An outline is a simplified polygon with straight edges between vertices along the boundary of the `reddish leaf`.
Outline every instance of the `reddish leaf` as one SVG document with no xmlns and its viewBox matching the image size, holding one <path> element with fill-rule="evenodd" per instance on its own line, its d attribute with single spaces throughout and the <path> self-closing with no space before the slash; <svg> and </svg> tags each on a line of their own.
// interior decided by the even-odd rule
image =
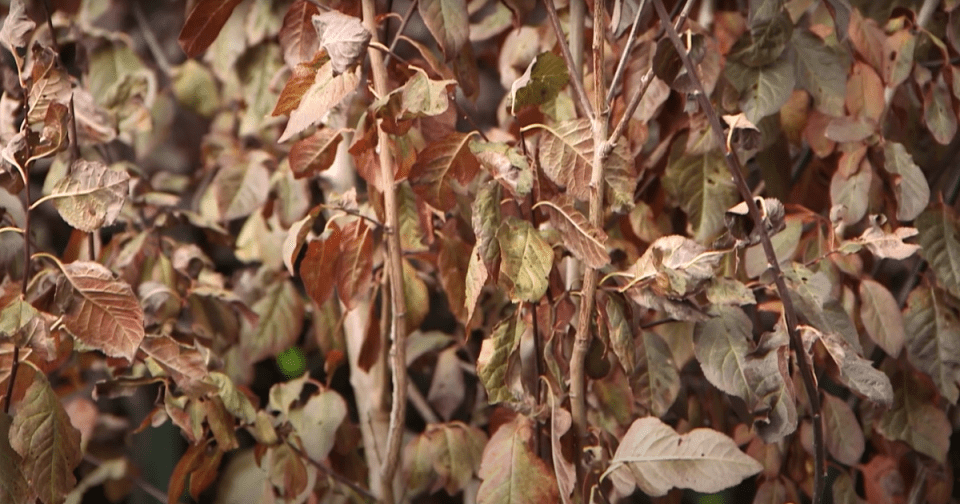
<svg viewBox="0 0 960 504">
<path fill-rule="evenodd" d="M 319 69 L 330 60 L 323 52 L 317 52 L 311 60 L 298 64 L 294 67 L 291 75 L 280 94 L 276 105 L 271 115 L 276 116 L 289 114 L 298 107 L 305 93 L 314 83 Z"/>
<path fill-rule="evenodd" d="M 178 38 L 178 42 L 188 57 L 196 57 L 212 44 L 236 7 L 240 4 L 242 0 L 199 0 L 189 14 Z"/>
<path fill-rule="evenodd" d="M 360 300 L 370 292 L 372 284 L 373 250 L 373 239 L 370 229 L 362 219 L 357 219 L 344 226 L 341 234 L 339 263 L 336 272 L 336 283 L 341 301 L 350 309 L 354 308 Z"/>
<path fill-rule="evenodd" d="M 64 310 L 63 323 L 71 333 L 86 344 L 102 351 L 109 356 L 124 358 L 132 362 L 139 346 L 144 337 L 143 312 L 139 301 L 128 284 L 113 278 L 113 274 L 104 266 L 93 262 L 77 261 L 63 267 L 63 275 L 57 284 L 57 299 Z"/>
<path fill-rule="evenodd" d="M 450 210 L 455 205 L 455 197 L 450 183 L 453 179 L 464 185 L 472 181 L 480 169 L 479 163 L 469 147 L 470 140 L 475 134 L 454 132 L 440 140 L 427 146 L 420 154 L 410 173 L 410 182 L 416 192 L 430 204 L 441 210 Z"/>
<path fill-rule="evenodd" d="M 337 148 L 343 137 L 343 129 L 322 128 L 312 135 L 296 142 L 291 146 L 289 157 L 290 166 L 296 178 L 303 178 L 315 175 L 330 168 L 335 159 Z"/>
<path fill-rule="evenodd" d="M 289 8 L 285 16 L 279 34 L 280 43 L 283 48 L 284 60 L 288 66 L 293 67 L 301 63 L 309 61 L 313 58 L 319 47 L 318 37 L 311 20 L 312 16 L 320 13 L 319 8 L 313 3 L 307 0 L 296 0 Z"/>
<path fill-rule="evenodd" d="M 168 504 L 177 504 L 186 486 L 188 476 L 198 467 L 202 464 L 206 449 L 206 444 L 195 444 L 188 447 L 186 451 L 180 459 L 171 474 L 168 486 Z"/>
<path fill-rule="evenodd" d="M 336 278 L 341 238 L 340 228 L 335 224 L 331 224 L 327 236 L 319 240 L 313 240 L 308 244 L 306 253 L 300 265 L 300 275 L 306 290 L 317 306 L 322 306 L 329 298 L 332 293 Z"/>
<path fill-rule="evenodd" d="M 216 387 L 204 382 L 208 375 L 208 369 L 202 355 L 196 349 L 184 347 L 168 336 L 145 338 L 141 345 L 141 349 L 166 371 L 183 390 L 194 397 L 198 397 L 209 391 L 216 390 Z"/>
</svg>

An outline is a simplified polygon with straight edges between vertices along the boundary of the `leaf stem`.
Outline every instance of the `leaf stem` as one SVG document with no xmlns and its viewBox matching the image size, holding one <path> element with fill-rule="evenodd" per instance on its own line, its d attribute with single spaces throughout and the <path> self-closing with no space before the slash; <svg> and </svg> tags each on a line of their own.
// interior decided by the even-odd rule
<svg viewBox="0 0 960 504">
<path fill-rule="evenodd" d="M 407 396 L 406 345 L 406 311 L 403 281 L 403 268 L 398 219 L 396 184 L 393 159 L 387 146 L 387 134 L 378 126 L 379 157 L 381 174 L 384 185 L 384 203 L 385 221 L 383 230 L 387 249 L 387 272 L 389 276 L 391 307 L 391 344 L 390 353 L 393 381 L 393 394 L 389 420 L 386 451 L 381 470 L 381 494 L 385 504 L 395 504 L 393 482 L 399 462 L 401 444 L 404 430 Z M 381 53 L 371 45 L 368 49 L 374 91 L 377 96 L 385 96 L 387 92 L 386 68 Z M 375 0 L 362 0 L 363 23 L 374 36 L 378 33 Z"/>
<path fill-rule="evenodd" d="M 410 5 L 408 10 L 402 19 L 400 24 L 390 44 L 387 56 L 384 61 L 385 68 L 390 63 L 390 59 L 393 55 L 401 35 L 406 27 L 415 10 L 417 9 L 419 0 L 413 0 Z"/>
<path fill-rule="evenodd" d="M 377 502 L 377 497 L 368 490 L 362 487 L 355 482 L 345 477 L 326 465 L 313 459 L 307 454 L 288 440 L 285 440 L 286 444 L 305 461 L 312 465 L 323 474 L 331 478 L 337 482 L 349 488 L 361 496 L 366 500 L 373 502 Z"/>
<path fill-rule="evenodd" d="M 797 330 L 798 319 L 769 235 L 763 226 L 758 226 L 759 233 L 763 249 L 774 277 L 775 284 L 783 306 L 785 320 L 793 351 L 796 353 L 798 366 L 808 398 L 812 415 L 814 435 L 814 479 L 813 500 L 814 504 L 820 504 L 824 501 L 826 466 L 825 445 L 821 404 L 813 370 L 803 346 L 801 338 Z M 688 55 L 686 49 L 677 32 L 671 24 L 662 0 L 654 0 L 654 4 L 668 37 L 676 48 L 684 66 L 691 77 L 696 87 L 695 95 L 701 108 L 707 116 L 714 134 L 721 143 L 725 143 L 723 129 L 716 110 L 706 94 L 696 69 Z M 741 195 L 746 202 L 750 215 L 754 222 L 762 223 L 762 217 L 743 174 L 742 166 L 735 151 L 726 150 L 724 159 Z"/>
<path fill-rule="evenodd" d="M 559 41 L 559 44 L 563 58 L 567 66 L 573 87 L 577 105 L 581 110 L 587 119 L 594 120 L 594 111 L 586 94 L 580 69 L 576 65 L 575 61 L 567 44 L 562 43 L 564 36 L 555 7 L 552 0 L 544 0 L 544 1 L 552 27 Z"/>
<path fill-rule="evenodd" d="M 616 88 L 620 85 L 633 44 L 635 40 L 640 20 L 643 10 L 646 6 L 647 0 L 641 0 L 640 4 L 637 8 L 627 42 L 622 50 L 620 59 L 616 70 L 605 98 L 607 105 L 612 108 L 612 102 Z"/>
</svg>

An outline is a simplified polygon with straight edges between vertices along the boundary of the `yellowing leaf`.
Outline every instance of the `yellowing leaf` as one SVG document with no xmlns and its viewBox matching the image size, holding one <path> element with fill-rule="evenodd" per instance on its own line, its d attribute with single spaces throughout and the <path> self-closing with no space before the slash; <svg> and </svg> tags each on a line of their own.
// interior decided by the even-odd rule
<svg viewBox="0 0 960 504">
<path fill-rule="evenodd" d="M 336 105 L 356 88 L 359 82 L 359 69 L 354 69 L 334 76 L 332 62 L 328 61 L 317 70 L 314 81 L 303 94 L 296 108 L 290 112 L 290 118 L 284 131 L 278 141 L 285 142 L 312 126 L 319 124 L 330 109 Z"/>
<path fill-rule="evenodd" d="M 55 504 L 62 503 L 66 494 L 75 486 L 76 482 L 73 472 L 81 460 L 80 433 L 72 424 L 58 397 L 43 374 L 38 372 L 18 406 L 10 431 L 10 445 L 22 458 L 21 471 L 45 504 Z"/>
<path fill-rule="evenodd" d="M 69 173 L 54 186 L 51 196 L 60 214 L 68 224 L 82 231 L 92 232 L 106 225 L 112 224 L 119 214 L 124 204 L 129 188 L 130 177 L 125 171 L 109 168 L 97 161 L 88 161 L 79 158 L 71 165 Z"/>
<path fill-rule="evenodd" d="M 464 44 L 468 43 L 469 24 L 466 0 L 427 0 L 419 3 L 418 10 L 425 24 L 440 46 L 447 60 L 453 59 L 460 51 Z"/>
<path fill-rule="evenodd" d="M 403 452 L 403 466 L 411 492 L 415 494 L 424 491 L 435 492 L 442 488 L 451 496 L 460 492 L 472 481 L 480 466 L 483 451 L 487 438 L 483 431 L 456 421 L 442 424 L 428 424 L 424 432 L 409 442 Z"/>
<path fill-rule="evenodd" d="M 625 494 L 630 494 L 634 485 L 650 496 L 663 496 L 672 488 L 686 488 L 705 493 L 713 493 L 736 485 L 745 479 L 760 472 L 763 468 L 757 461 L 740 451 L 732 439 L 720 432 L 706 428 L 697 428 L 683 435 L 678 434 L 673 428 L 654 417 L 636 419 L 624 436 L 604 476 L 611 478 L 615 486 Z"/>
<path fill-rule="evenodd" d="M 575 208 L 571 199 L 567 197 L 562 197 L 555 201 L 546 201 L 536 204 L 537 207 L 546 210 L 551 222 L 561 233 L 564 244 L 572 254 L 583 261 L 588 266 L 592 268 L 599 268 L 609 263 L 609 257 L 606 251 L 605 243 L 607 238 L 606 233 L 594 226 Z"/>
<path fill-rule="evenodd" d="M 85 344 L 102 351 L 109 356 L 124 358 L 132 362 L 139 346 L 144 337 L 143 312 L 139 301 L 127 283 L 114 279 L 113 274 L 105 267 L 95 262 L 77 261 L 63 266 L 63 275 L 58 282 L 56 297 L 58 302 L 63 308 L 63 323 L 70 332 Z"/>
<path fill-rule="evenodd" d="M 551 247 L 540 235 L 529 222 L 511 216 L 506 218 L 501 225 L 496 235 L 500 245 L 501 261 L 500 280 L 507 288 L 510 298 L 515 301 L 523 301 L 536 302 L 544 295 L 548 286 L 548 276 L 553 264 L 554 255 Z"/>
<path fill-rule="evenodd" d="M 463 185 L 469 184 L 479 171 L 479 163 L 469 148 L 470 140 L 474 134 L 454 132 L 427 146 L 419 155 L 416 162 L 411 169 L 409 177 L 410 183 L 414 190 L 430 204 L 441 210 L 450 210 L 455 205 L 455 196 L 450 184 L 453 179 Z"/>
<path fill-rule="evenodd" d="M 291 74 L 279 96 L 275 107 L 270 114 L 274 116 L 288 114 L 297 108 L 302 100 L 304 95 L 314 83 L 320 68 L 329 62 L 329 57 L 321 52 L 316 52 L 311 59 L 297 64 L 292 70 Z"/>
<path fill-rule="evenodd" d="M 516 316 L 512 316 L 507 319 L 500 321 L 494 329 L 490 337 L 483 341 L 477 361 L 477 375 L 486 390 L 488 402 L 491 404 L 515 400 L 515 381 L 519 379 L 520 367 L 519 345 L 524 333 L 531 329 L 527 324 Z"/>
<path fill-rule="evenodd" d="M 531 439 L 535 434 L 530 420 L 520 414 L 512 421 L 503 425 L 494 433 L 483 452 L 478 476 L 483 480 L 477 493 L 477 504 L 505 504 L 552 503 L 558 502 L 558 489 L 552 473 L 543 461 L 530 448 Z"/>
</svg>

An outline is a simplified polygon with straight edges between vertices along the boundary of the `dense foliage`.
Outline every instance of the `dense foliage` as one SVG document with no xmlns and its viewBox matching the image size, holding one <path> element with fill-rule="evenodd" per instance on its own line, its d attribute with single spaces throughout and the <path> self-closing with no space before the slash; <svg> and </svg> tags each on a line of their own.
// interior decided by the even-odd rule
<svg viewBox="0 0 960 504">
<path fill-rule="evenodd" d="M 3 56 L 0 108 L 0 502 L 16 504 L 135 499 L 136 487 L 165 502 L 427 502 L 507 503 L 692 502 L 714 492 L 731 502 L 955 503 L 956 431 L 960 393 L 960 135 L 960 3 L 956 0 L 677 0 L 393 0 L 189 0 L 181 3 L 102 0 L 11 0 L 0 34 Z M 157 488 L 139 474 L 157 461 L 130 441 L 146 436 L 183 448 Z"/>
</svg>

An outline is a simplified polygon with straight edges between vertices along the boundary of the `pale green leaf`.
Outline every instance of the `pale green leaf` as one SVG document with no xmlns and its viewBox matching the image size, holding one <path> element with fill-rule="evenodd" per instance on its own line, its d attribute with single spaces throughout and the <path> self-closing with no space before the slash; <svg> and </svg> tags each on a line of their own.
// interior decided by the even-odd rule
<svg viewBox="0 0 960 504">
<path fill-rule="evenodd" d="M 930 200 L 930 189 L 925 176 L 902 144 L 896 142 L 888 141 L 884 146 L 885 169 L 890 173 L 895 175 L 894 186 L 895 195 L 897 200 L 897 219 L 901 221 L 909 221 L 915 219 L 927 206 Z"/>
<path fill-rule="evenodd" d="M 401 103 L 403 110 L 401 119 L 410 119 L 419 117 L 436 116 L 445 112 L 449 107 L 449 91 L 456 84 L 456 80 L 433 80 L 428 77 L 425 71 L 417 67 L 412 67 L 416 72 L 404 85 L 401 92 Z"/>
<path fill-rule="evenodd" d="M 740 93 L 740 108 L 748 120 L 757 125 L 762 118 L 779 111 L 790 97 L 795 84 L 794 67 L 787 58 L 782 58 L 772 64 L 762 67 L 751 67 L 732 61 L 728 62 L 726 69 L 726 76 Z M 840 99 L 842 104 L 844 94 L 841 90 Z"/>
<path fill-rule="evenodd" d="M 904 319 L 907 337 L 906 345 L 908 358 L 915 367 L 930 376 L 946 400 L 955 404 L 960 398 L 960 321 L 951 307 L 947 305 L 941 294 L 935 289 L 925 286 L 921 286 L 911 292 L 904 314 Z"/>
<path fill-rule="evenodd" d="M 724 214 L 727 209 L 737 203 L 739 196 L 735 185 L 729 174 L 721 153 L 714 151 L 709 153 L 691 156 L 685 155 L 682 143 L 676 143 L 672 150 L 662 182 L 667 192 L 687 215 L 689 224 L 693 231 L 693 237 L 697 242 L 707 243 L 724 230 Z"/>
<path fill-rule="evenodd" d="M 512 216 L 506 218 L 501 224 L 496 236 L 500 245 L 501 265 L 499 279 L 506 287 L 511 298 L 516 301 L 524 301 L 537 302 L 544 294 L 548 286 L 548 275 L 553 265 L 554 255 L 552 248 L 529 222 Z"/>
<path fill-rule="evenodd" d="M 559 92 L 567 83 L 569 79 L 569 75 L 566 65 L 561 57 L 551 52 L 542 52 L 533 59 L 523 75 L 513 83 L 509 95 L 511 106 L 511 113 L 515 115 L 518 109 L 529 105 L 540 106 L 556 98 Z"/>
<path fill-rule="evenodd" d="M 948 145 L 955 139 L 957 131 L 957 114 L 954 110 L 949 90 L 944 80 L 944 76 L 942 72 L 930 85 L 924 95 L 923 101 L 924 109 L 924 122 L 935 140 L 942 145 Z"/>
</svg>

